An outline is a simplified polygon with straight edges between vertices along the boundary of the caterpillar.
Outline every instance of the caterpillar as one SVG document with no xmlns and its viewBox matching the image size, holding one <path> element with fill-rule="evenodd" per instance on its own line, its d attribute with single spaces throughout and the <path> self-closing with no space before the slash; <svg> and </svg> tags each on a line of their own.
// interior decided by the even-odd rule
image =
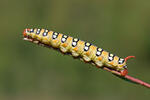
<svg viewBox="0 0 150 100">
<path fill-rule="evenodd" d="M 38 44 L 48 47 L 51 47 L 60 51 L 65 54 L 70 54 L 74 57 L 76 58 L 80 58 L 82 61 L 93 64 L 94 65 L 99 68 L 104 67 L 106 67 L 112 70 L 116 71 L 122 74 L 120 75 L 123 76 L 127 75 L 128 72 L 126 63 L 129 58 L 134 58 L 134 56 L 129 56 L 125 58 L 124 59 L 117 56 L 104 50 L 103 49 L 96 46 L 88 42 L 83 41 L 77 38 L 74 38 L 70 36 L 64 35 L 64 34 L 45 29 L 40 29 L 34 28 L 36 29 L 25 29 L 23 32 L 23 39 L 27 41 L 29 41 Z"/>
</svg>

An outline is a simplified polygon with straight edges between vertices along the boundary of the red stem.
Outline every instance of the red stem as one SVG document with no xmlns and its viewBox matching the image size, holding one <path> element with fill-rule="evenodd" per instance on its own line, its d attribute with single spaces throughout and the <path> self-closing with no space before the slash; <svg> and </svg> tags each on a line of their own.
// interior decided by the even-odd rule
<svg viewBox="0 0 150 100">
<path fill-rule="evenodd" d="M 150 84 L 142 81 L 142 80 L 137 79 L 128 75 L 126 75 L 125 78 L 132 81 L 144 86 L 148 88 L 150 88 Z"/>
<path fill-rule="evenodd" d="M 150 84 L 143 81 L 135 78 L 128 75 L 126 75 L 123 77 L 131 81 L 146 87 L 149 88 L 150 88 Z M 104 67 L 103 69 L 108 71 L 111 72 L 116 75 L 121 76 L 121 73 L 118 72 L 107 68 L 108 67 Z"/>
</svg>

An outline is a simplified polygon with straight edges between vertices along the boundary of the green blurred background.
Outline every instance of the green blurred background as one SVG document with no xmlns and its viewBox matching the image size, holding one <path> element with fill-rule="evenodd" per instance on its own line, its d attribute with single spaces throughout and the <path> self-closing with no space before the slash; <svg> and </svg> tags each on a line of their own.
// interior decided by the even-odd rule
<svg viewBox="0 0 150 100">
<path fill-rule="evenodd" d="M 86 64 L 69 56 L 66 56 L 56 51 L 42 47 L 36 45 L 22 40 L 22 33 L 25 28 L 46 28 L 72 36 L 92 43 L 110 52 L 122 57 L 125 57 L 129 55 L 135 55 L 136 59 L 129 60 L 128 63 L 129 74 L 150 83 L 150 11 L 150 0 L 0 0 L 0 32 L 0 53 L 0 100 L 142 100 L 150 100 L 150 90 L 144 87 L 130 83 L 129 83 L 114 76 L 110 73 L 96 68 L 90 64 Z"/>
</svg>

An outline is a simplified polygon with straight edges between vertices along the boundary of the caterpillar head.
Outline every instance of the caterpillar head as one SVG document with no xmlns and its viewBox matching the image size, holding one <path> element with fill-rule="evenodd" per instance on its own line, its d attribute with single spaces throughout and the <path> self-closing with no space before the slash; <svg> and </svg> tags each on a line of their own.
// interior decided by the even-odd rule
<svg viewBox="0 0 150 100">
<path fill-rule="evenodd" d="M 34 41 L 34 38 L 35 34 L 33 34 L 34 30 L 34 29 L 24 29 L 23 34 L 23 40 L 29 41 L 32 42 Z"/>
<path fill-rule="evenodd" d="M 127 60 L 131 58 L 135 58 L 135 56 L 129 56 L 124 59 L 119 59 L 118 64 L 118 69 L 120 72 L 122 77 L 123 76 L 124 76 L 128 74 L 127 65 L 126 64 Z"/>
<path fill-rule="evenodd" d="M 24 38 L 25 37 L 29 36 L 27 34 L 29 33 L 30 29 L 24 29 L 23 34 Z"/>
</svg>

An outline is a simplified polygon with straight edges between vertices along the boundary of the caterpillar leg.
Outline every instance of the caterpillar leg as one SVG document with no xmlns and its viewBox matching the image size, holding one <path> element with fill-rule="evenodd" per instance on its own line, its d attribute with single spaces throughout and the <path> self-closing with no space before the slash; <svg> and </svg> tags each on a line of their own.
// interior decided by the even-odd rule
<svg viewBox="0 0 150 100">
<path fill-rule="evenodd" d="M 87 62 L 92 61 L 90 60 L 92 59 L 87 56 L 83 56 L 84 61 Z"/>
<path fill-rule="evenodd" d="M 103 63 L 100 61 L 96 61 L 95 63 L 97 68 L 103 67 Z"/>
</svg>

